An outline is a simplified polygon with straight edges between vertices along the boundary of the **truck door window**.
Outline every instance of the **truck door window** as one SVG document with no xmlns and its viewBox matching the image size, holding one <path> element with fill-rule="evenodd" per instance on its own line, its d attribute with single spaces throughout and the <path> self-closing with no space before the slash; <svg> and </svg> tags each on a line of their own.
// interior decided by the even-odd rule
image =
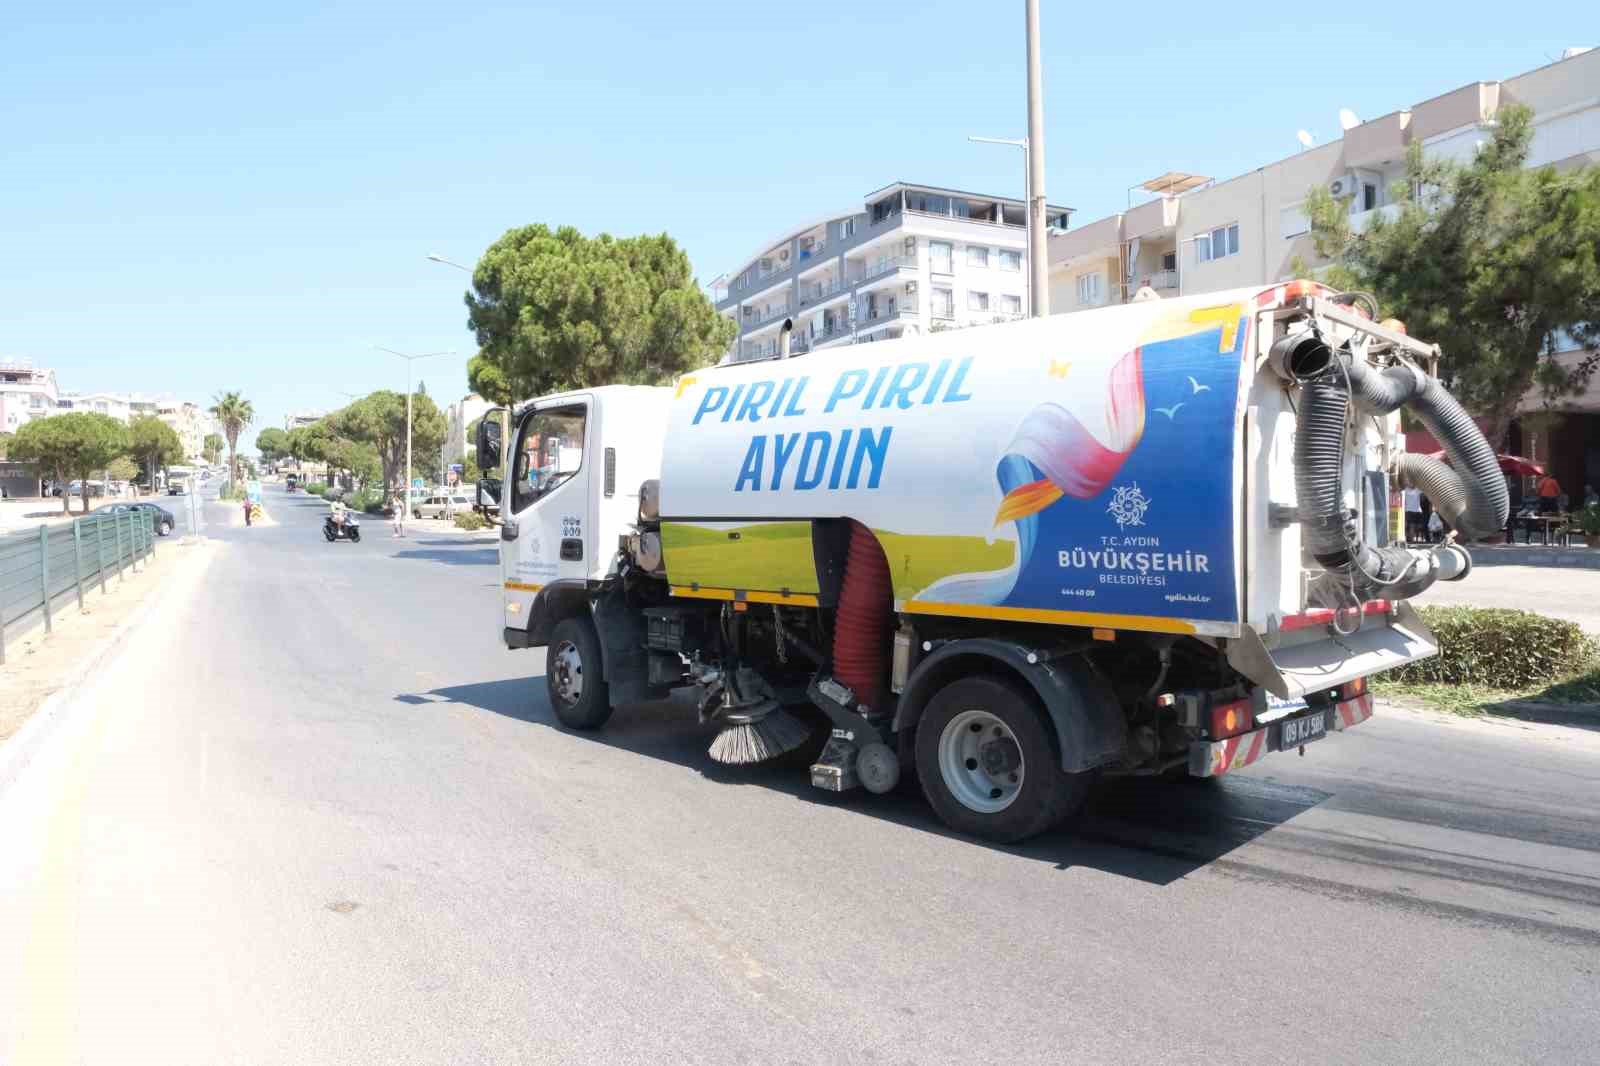
<svg viewBox="0 0 1600 1066">
<path fill-rule="evenodd" d="M 582 464 L 586 420 L 584 406 L 552 408 L 535 413 L 528 421 L 520 443 L 514 470 L 514 510 L 520 512 L 554 490 L 578 472 Z"/>
</svg>

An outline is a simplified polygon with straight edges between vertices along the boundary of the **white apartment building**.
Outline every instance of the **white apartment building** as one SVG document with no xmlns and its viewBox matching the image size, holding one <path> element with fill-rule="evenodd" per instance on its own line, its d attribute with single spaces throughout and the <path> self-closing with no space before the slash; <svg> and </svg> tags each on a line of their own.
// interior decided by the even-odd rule
<svg viewBox="0 0 1600 1066">
<path fill-rule="evenodd" d="M 54 370 L 36 368 L 30 361 L 0 358 L 0 432 L 15 433 L 21 425 L 33 420 L 55 414 L 59 398 Z"/>
<path fill-rule="evenodd" d="M 710 286 L 716 310 L 738 324 L 738 333 L 725 361 L 738 362 L 777 355 L 784 321 L 794 322 L 789 344 L 793 353 L 848 343 L 860 343 L 1022 317 L 1028 306 L 1025 205 L 1021 200 L 974 194 L 933 186 L 896 183 L 866 195 L 862 208 L 835 213 L 782 232 L 736 269 L 715 279 Z M 1071 209 L 1050 205 L 1046 214 L 1051 231 L 1067 229 Z"/>
<path fill-rule="evenodd" d="M 444 465 L 463 464 L 473 444 L 467 437 L 467 427 L 492 408 L 492 404 L 473 392 L 446 407 L 447 433 L 442 449 Z"/>
<path fill-rule="evenodd" d="M 1051 310 L 1057 314 L 1128 301 L 1144 286 L 1162 298 L 1286 280 L 1294 258 L 1319 266 L 1303 207 L 1308 191 L 1321 185 L 1347 201 L 1353 225 L 1358 231 L 1374 217 L 1399 211 L 1391 201 L 1391 187 L 1403 177 L 1408 146 L 1419 143 L 1430 157 L 1466 159 L 1488 138 L 1498 109 L 1517 102 L 1533 109 L 1535 130 L 1528 165 L 1565 167 L 1600 161 L 1600 50 L 1569 49 L 1564 59 L 1500 82 L 1476 82 L 1347 129 L 1341 139 L 1296 154 L 1241 176 L 1219 181 L 1179 171 L 1165 173 L 1141 186 L 1154 199 L 1055 236 L 1050 241 Z"/>
<path fill-rule="evenodd" d="M 62 393 L 57 404 L 57 413 L 72 411 L 105 414 L 126 424 L 130 421 L 134 411 L 135 400 L 127 395 L 105 392 L 93 392 L 89 393 Z"/>
</svg>

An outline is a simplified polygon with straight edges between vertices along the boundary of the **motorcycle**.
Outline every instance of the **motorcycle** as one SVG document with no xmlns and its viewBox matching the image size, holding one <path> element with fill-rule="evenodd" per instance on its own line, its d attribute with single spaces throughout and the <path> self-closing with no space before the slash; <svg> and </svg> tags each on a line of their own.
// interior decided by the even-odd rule
<svg viewBox="0 0 1600 1066">
<path fill-rule="evenodd" d="M 325 517 L 323 529 L 323 534 L 328 542 L 333 542 L 339 539 L 347 539 L 358 544 L 360 540 L 360 528 L 358 520 L 352 515 L 347 513 L 344 518 L 342 525 L 336 525 L 331 514 Z"/>
</svg>

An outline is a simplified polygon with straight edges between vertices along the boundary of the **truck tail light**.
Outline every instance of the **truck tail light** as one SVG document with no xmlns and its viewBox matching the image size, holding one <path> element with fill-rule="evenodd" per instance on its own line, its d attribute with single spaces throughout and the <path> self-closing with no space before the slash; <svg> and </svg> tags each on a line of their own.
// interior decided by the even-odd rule
<svg viewBox="0 0 1600 1066">
<path fill-rule="evenodd" d="M 1213 739 L 1223 739 L 1249 731 L 1254 725 L 1252 702 L 1246 699 L 1213 705 L 1210 715 L 1210 734 Z"/>
<path fill-rule="evenodd" d="M 1336 698 L 1339 703 L 1357 699 L 1367 693 L 1367 678 L 1360 678 L 1346 683 L 1338 688 Z"/>
</svg>

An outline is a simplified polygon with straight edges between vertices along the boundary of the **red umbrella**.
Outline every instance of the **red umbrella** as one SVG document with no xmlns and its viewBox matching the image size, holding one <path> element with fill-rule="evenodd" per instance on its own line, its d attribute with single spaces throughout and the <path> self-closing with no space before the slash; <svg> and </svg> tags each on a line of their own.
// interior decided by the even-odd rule
<svg viewBox="0 0 1600 1066">
<path fill-rule="evenodd" d="M 1501 470 L 1506 473 L 1514 474 L 1518 476 L 1532 476 L 1543 475 L 1545 471 L 1543 466 L 1534 461 L 1520 456 L 1501 454 L 1496 456 Z M 1441 450 L 1430 454 L 1432 458 L 1448 461 L 1448 455 Z"/>
</svg>

